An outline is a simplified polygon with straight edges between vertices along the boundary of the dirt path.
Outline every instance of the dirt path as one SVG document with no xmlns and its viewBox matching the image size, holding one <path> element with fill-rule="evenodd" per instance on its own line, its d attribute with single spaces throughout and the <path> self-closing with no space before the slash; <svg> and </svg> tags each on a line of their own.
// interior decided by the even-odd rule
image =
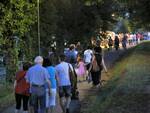
<svg viewBox="0 0 150 113">
<path fill-rule="evenodd" d="M 94 95 L 95 94 L 97 90 L 93 89 L 92 88 L 92 84 L 90 84 L 85 81 L 85 82 L 78 83 L 79 95 L 79 100 L 72 100 L 70 107 L 70 109 L 71 113 L 80 113 L 80 109 L 82 106 L 82 104 L 86 104 L 88 102 L 84 101 L 84 99 L 85 97 Z M 118 50 L 120 51 L 111 51 L 106 54 L 104 58 L 105 60 L 106 66 L 109 68 L 113 65 L 116 60 L 122 55 L 123 55 L 124 51 L 122 50 Z M 13 105 L 9 107 L 2 112 L 0 113 L 13 113 L 15 108 L 15 106 Z M 58 105 L 56 108 L 56 112 L 54 113 L 62 113 L 62 111 L 59 105 L 60 104 L 56 104 Z M 104 73 L 102 73 L 102 78 L 104 80 L 108 79 L 106 78 L 108 77 L 103 76 Z"/>
<path fill-rule="evenodd" d="M 98 90 L 97 89 L 93 89 L 92 87 L 92 83 L 89 84 L 89 83 L 85 81 L 85 82 L 78 83 L 79 95 L 79 101 L 75 101 L 76 105 L 75 103 L 74 106 L 71 106 L 71 113 L 80 113 L 80 108 L 82 107 L 83 103 L 84 105 L 88 103 L 87 101 L 88 100 L 84 98 L 91 96 L 92 96 L 96 94 Z M 106 65 L 108 69 L 112 66 L 113 66 L 113 65 L 124 53 L 124 51 L 122 50 L 118 50 L 120 51 L 111 51 L 104 55 L 106 56 L 104 57 Z M 107 81 L 108 77 L 104 75 L 106 74 L 103 72 L 102 73 L 102 81 Z M 74 103 L 74 99 L 72 102 L 72 104 Z"/>
</svg>

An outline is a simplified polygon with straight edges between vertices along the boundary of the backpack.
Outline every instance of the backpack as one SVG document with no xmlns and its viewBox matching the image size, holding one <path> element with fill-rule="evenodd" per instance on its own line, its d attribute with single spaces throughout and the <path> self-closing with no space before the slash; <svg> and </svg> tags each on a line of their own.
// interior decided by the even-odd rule
<svg viewBox="0 0 150 113">
<path fill-rule="evenodd" d="M 97 54 L 93 56 L 92 67 L 92 71 L 94 72 L 101 71 L 103 68 L 102 63 L 101 65 L 102 57 L 100 54 Z M 98 63 L 99 63 L 99 64 L 98 65 Z"/>
<path fill-rule="evenodd" d="M 71 92 L 72 94 L 71 99 L 78 99 L 79 97 L 78 98 L 79 94 L 77 86 L 77 75 L 73 67 L 73 71 L 71 68 L 69 64 L 68 63 L 69 68 L 68 72 L 69 70 L 69 74 L 71 85 Z"/>
<path fill-rule="evenodd" d="M 24 71 L 19 71 L 18 73 L 17 71 L 16 78 L 17 84 L 15 90 L 17 93 L 25 95 L 29 95 L 29 90 L 30 84 L 26 82 L 25 75 L 26 77 L 26 72 Z"/>
<path fill-rule="evenodd" d="M 76 58 L 75 60 L 74 56 L 71 56 L 70 59 L 70 63 L 72 64 L 76 63 Z"/>
</svg>

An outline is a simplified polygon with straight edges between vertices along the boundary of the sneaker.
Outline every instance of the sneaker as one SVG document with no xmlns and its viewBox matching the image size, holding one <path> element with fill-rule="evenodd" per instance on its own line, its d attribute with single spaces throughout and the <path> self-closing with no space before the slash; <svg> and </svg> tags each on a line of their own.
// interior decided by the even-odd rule
<svg viewBox="0 0 150 113">
<path fill-rule="evenodd" d="M 69 108 L 67 108 L 66 111 L 66 113 L 70 113 L 69 110 Z"/>
<path fill-rule="evenodd" d="M 101 85 L 99 84 L 95 86 L 97 89 L 101 89 Z"/>
</svg>

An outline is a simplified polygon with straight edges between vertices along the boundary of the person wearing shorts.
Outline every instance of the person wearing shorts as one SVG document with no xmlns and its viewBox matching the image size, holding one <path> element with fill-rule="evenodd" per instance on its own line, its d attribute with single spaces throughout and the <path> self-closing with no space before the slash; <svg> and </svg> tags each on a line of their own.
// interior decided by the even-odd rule
<svg viewBox="0 0 150 113">
<path fill-rule="evenodd" d="M 71 95 L 71 86 L 69 85 L 67 86 L 59 86 L 59 94 L 60 98 L 65 97 L 70 97 Z"/>
<path fill-rule="evenodd" d="M 54 111 L 56 104 L 56 95 L 57 93 L 56 88 L 57 88 L 56 81 L 56 72 L 55 67 L 52 66 L 52 62 L 47 58 L 45 58 L 44 61 L 43 66 L 46 67 L 47 70 L 49 74 L 49 78 L 51 83 L 51 89 L 50 90 L 51 94 L 49 94 L 49 90 L 47 86 L 46 87 L 46 105 L 47 113 L 54 113 Z"/>
<path fill-rule="evenodd" d="M 87 72 L 85 73 L 87 73 L 86 76 L 87 74 L 86 78 L 89 82 L 90 80 L 90 72 L 88 71 L 90 67 L 93 55 L 93 52 L 90 46 L 88 46 L 86 50 L 84 52 L 84 60 Z"/>
<path fill-rule="evenodd" d="M 60 64 L 59 64 L 54 68 L 56 68 L 57 76 L 58 83 L 59 87 L 58 91 L 59 91 L 60 100 L 60 104 L 62 108 L 63 112 L 64 113 L 69 113 L 69 108 L 71 100 L 71 83 L 69 73 L 69 66 L 70 68 L 73 72 L 73 68 L 72 65 L 66 62 L 65 61 L 65 55 L 60 55 L 59 60 L 60 60 Z"/>
</svg>

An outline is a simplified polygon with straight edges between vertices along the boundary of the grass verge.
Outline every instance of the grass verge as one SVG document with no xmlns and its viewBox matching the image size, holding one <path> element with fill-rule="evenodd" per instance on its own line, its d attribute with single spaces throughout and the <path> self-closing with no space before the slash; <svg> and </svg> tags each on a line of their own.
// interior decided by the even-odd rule
<svg viewBox="0 0 150 113">
<path fill-rule="evenodd" d="M 14 85 L 10 84 L 0 84 L 0 111 L 4 109 L 4 108 L 9 106 L 14 103 L 14 96 L 12 86 Z"/>
<path fill-rule="evenodd" d="M 110 70 L 110 76 L 109 80 L 98 94 L 94 96 L 89 97 L 88 99 L 89 103 L 81 109 L 81 113 L 150 113 L 150 62 L 150 42 L 145 42 L 128 51 L 130 54 L 127 53 L 127 55 Z"/>
</svg>

